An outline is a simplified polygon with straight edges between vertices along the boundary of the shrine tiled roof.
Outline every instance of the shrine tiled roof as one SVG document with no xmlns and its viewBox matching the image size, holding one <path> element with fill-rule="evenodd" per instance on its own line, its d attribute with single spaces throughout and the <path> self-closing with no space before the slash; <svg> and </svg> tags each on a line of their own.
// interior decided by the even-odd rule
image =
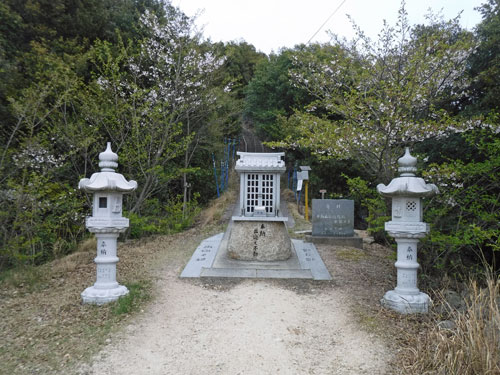
<svg viewBox="0 0 500 375">
<path fill-rule="evenodd" d="M 282 172 L 286 170 L 285 162 L 281 158 L 285 156 L 283 152 L 277 153 L 258 153 L 238 152 L 237 155 L 241 157 L 237 160 L 235 168 L 238 171 L 271 171 Z"/>
</svg>

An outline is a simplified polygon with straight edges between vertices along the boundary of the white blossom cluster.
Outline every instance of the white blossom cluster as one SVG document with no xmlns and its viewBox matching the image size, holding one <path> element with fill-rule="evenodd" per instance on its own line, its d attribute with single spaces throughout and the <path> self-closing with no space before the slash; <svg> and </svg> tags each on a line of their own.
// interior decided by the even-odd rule
<svg viewBox="0 0 500 375">
<path fill-rule="evenodd" d="M 45 148 L 38 144 L 30 144 L 20 149 L 18 153 L 12 156 L 12 160 L 16 167 L 20 169 L 27 168 L 37 171 L 40 171 L 53 168 L 57 168 L 61 167 L 64 161 L 63 157 L 57 157 L 52 154 Z"/>
<path fill-rule="evenodd" d="M 170 12 L 168 21 L 166 25 L 161 25 L 157 17 L 152 12 L 147 12 L 142 16 L 140 21 L 144 28 L 149 31 L 149 36 L 142 42 L 140 56 L 132 58 L 129 62 L 129 68 L 138 80 L 143 80 L 152 87 L 148 100 L 152 106 L 158 102 L 167 103 L 171 106 L 179 106 L 188 103 L 192 106 L 200 105 L 202 100 L 207 93 L 207 89 L 213 72 L 222 66 L 224 62 L 223 58 L 218 58 L 208 51 L 202 52 L 195 48 L 196 35 L 191 35 L 194 33 L 192 21 L 180 12 Z"/>
</svg>

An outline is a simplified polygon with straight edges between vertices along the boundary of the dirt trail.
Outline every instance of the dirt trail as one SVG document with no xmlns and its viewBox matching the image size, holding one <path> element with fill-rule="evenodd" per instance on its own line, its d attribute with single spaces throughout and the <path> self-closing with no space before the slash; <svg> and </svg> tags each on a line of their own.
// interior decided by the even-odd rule
<svg viewBox="0 0 500 375">
<path fill-rule="evenodd" d="M 159 294 L 155 300 L 133 325 L 129 326 L 111 341 L 96 357 L 92 365 L 81 367 L 80 374 L 322 374 L 388 374 L 389 351 L 378 338 L 361 330 L 357 325 L 350 312 L 348 298 L 342 290 L 334 287 L 333 283 L 323 283 L 295 280 L 241 280 L 215 279 L 207 282 L 179 279 L 177 271 L 167 266 L 163 270 L 165 277 L 159 281 Z"/>
<path fill-rule="evenodd" d="M 376 334 L 360 326 L 360 312 L 373 325 L 379 312 L 378 299 L 386 288 L 388 280 L 380 275 L 390 274 L 386 251 L 380 247 L 374 247 L 366 251 L 338 248 L 322 245 L 317 247 L 334 280 L 329 282 L 305 280 L 180 279 L 179 275 L 186 262 L 179 254 L 193 254 L 189 242 L 181 237 L 169 243 L 167 253 L 171 258 L 159 262 L 155 299 L 135 321 L 111 339 L 109 344 L 93 359 L 93 363 L 80 367 L 79 374 L 94 375 L 192 375 L 223 374 L 228 375 L 307 374 L 332 375 L 391 374 L 391 352 L 378 327 Z M 250 129 L 244 129 L 248 152 L 263 146 Z"/>
<path fill-rule="evenodd" d="M 255 131 L 250 123 L 242 122 L 241 127 L 242 131 L 241 134 L 241 138 L 239 146 L 239 151 L 248 152 L 273 152 L 270 148 L 264 145 L 260 139 L 256 136 Z"/>
</svg>

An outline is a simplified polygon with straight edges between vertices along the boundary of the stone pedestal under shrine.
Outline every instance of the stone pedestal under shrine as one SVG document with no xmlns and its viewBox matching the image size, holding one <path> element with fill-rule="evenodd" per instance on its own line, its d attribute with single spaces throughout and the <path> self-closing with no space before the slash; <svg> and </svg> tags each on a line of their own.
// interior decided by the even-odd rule
<svg viewBox="0 0 500 375">
<path fill-rule="evenodd" d="M 279 260 L 285 260 L 291 257 L 292 246 L 285 223 L 282 221 L 234 221 L 228 243 L 228 256 L 233 259 L 244 260 L 270 261 Z"/>
</svg>

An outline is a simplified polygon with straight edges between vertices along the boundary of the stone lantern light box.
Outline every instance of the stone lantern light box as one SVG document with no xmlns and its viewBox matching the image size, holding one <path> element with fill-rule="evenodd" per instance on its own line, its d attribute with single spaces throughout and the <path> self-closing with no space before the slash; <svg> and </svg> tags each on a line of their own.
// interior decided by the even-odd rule
<svg viewBox="0 0 500 375">
<path fill-rule="evenodd" d="M 101 172 L 94 173 L 90 178 L 82 178 L 79 183 L 79 188 L 86 192 L 93 193 L 93 203 L 92 216 L 86 218 L 86 227 L 91 233 L 95 233 L 97 241 L 97 255 L 94 260 L 96 264 L 96 283 L 80 294 L 84 303 L 104 304 L 115 300 L 124 295 L 128 294 L 128 290 L 125 286 L 119 285 L 116 279 L 116 264 L 119 260 L 117 256 L 117 239 L 120 233 L 125 231 L 129 226 L 129 219 L 122 217 L 122 202 L 123 194 L 133 192 L 137 187 L 137 183 L 133 180 L 127 181 L 124 176 L 116 172 L 118 155 L 112 151 L 110 142 L 108 141 L 106 150 L 99 154 Z"/>
</svg>

